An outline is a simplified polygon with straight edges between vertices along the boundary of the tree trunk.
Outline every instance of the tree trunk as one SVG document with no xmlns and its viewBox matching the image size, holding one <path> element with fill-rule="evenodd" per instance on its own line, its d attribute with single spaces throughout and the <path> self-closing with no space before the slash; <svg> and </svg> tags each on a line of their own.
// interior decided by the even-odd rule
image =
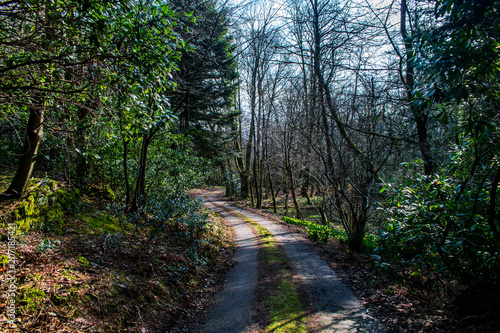
<svg viewBox="0 0 500 333">
<path fill-rule="evenodd" d="M 288 213 L 288 204 L 289 192 L 285 190 L 286 194 L 285 192 L 285 201 L 284 206 L 285 214 L 284 213 L 285 217 Z"/>
<path fill-rule="evenodd" d="M 406 55 L 406 72 L 404 80 L 409 107 L 415 121 L 417 131 L 419 146 L 424 164 L 424 171 L 426 175 L 431 175 L 434 170 L 434 161 L 428 140 L 427 125 L 427 114 L 423 112 L 422 107 L 418 106 L 413 103 L 413 91 L 415 87 L 414 78 L 414 67 L 411 60 L 414 56 L 414 51 L 412 42 L 406 28 L 406 16 L 408 9 L 406 0 L 401 0 L 401 34 L 404 40 L 405 51 Z"/>
<path fill-rule="evenodd" d="M 258 178 L 259 176 L 259 171 L 257 167 L 258 154 L 257 150 L 254 155 L 253 164 L 253 175 L 255 194 L 255 202 L 256 200 L 255 208 L 260 209 L 262 208 L 262 198 L 261 187 L 260 187 Z"/>
<path fill-rule="evenodd" d="M 362 248 L 364 235 L 364 231 L 362 230 L 357 232 L 352 232 L 348 240 L 348 248 L 355 252 L 361 252 Z"/>
<path fill-rule="evenodd" d="M 241 198 L 245 200 L 249 198 L 250 194 L 250 187 L 249 183 L 250 183 L 248 175 L 245 172 L 244 174 L 240 174 L 241 182 Z"/>
<path fill-rule="evenodd" d="M 2 197 L 7 198 L 21 198 L 24 193 L 25 192 L 30 180 L 35 162 L 34 158 L 38 152 L 39 146 L 43 136 L 44 106 L 37 108 L 33 107 L 30 111 L 23 148 L 23 152 L 20 159 L 16 173 L 7 191 L 2 194 Z"/>
<path fill-rule="evenodd" d="M 87 160 L 84 154 L 86 152 L 87 146 L 86 131 L 88 124 L 88 120 L 89 110 L 85 105 L 79 108 L 77 115 L 78 117 L 78 123 L 75 138 L 75 145 L 77 149 L 77 156 L 75 161 L 76 181 L 76 186 L 81 189 L 85 189 L 87 181 L 87 171 L 88 169 Z"/>
<path fill-rule="evenodd" d="M 302 219 L 302 213 L 296 197 L 295 188 L 295 183 L 294 179 L 291 165 L 290 160 L 290 145 L 286 144 L 288 143 L 290 138 L 290 133 L 287 131 L 285 131 L 284 143 L 285 143 L 284 155 L 285 170 L 288 177 L 288 181 L 289 183 L 292 196 L 292 200 L 295 208 L 295 215 L 297 219 Z"/>
<path fill-rule="evenodd" d="M 124 148 L 123 151 L 123 164 L 124 174 L 126 189 L 126 207 L 128 207 L 130 203 L 130 182 L 128 172 L 128 146 L 129 140 L 122 139 Z"/>
<path fill-rule="evenodd" d="M 238 126 L 239 135 L 239 139 L 235 140 L 234 144 L 235 146 L 235 151 L 239 153 L 235 158 L 236 167 L 240 176 L 241 186 L 240 193 L 241 191 L 241 198 L 245 200 L 249 198 L 250 192 L 250 181 L 249 172 L 246 166 L 245 162 L 243 158 L 242 141 L 241 118 L 239 120 L 239 124 L 234 126 Z"/>
<path fill-rule="evenodd" d="M 295 214 L 297 219 L 302 219 L 303 216 L 299 205 L 297 199 L 295 191 L 295 184 L 292 172 L 290 167 L 288 171 L 290 181 L 290 185 L 291 189 L 293 203 L 295 208 L 296 214 Z"/>
<path fill-rule="evenodd" d="M 489 196 L 490 200 L 488 211 L 488 217 L 487 222 L 497 242 L 497 246 L 500 251 L 500 233 L 494 221 L 498 218 L 496 207 L 496 202 L 497 190 L 500 180 L 500 163 L 497 166 L 497 171 L 493 180 Z"/>
<path fill-rule="evenodd" d="M 276 202 L 276 197 L 274 192 L 274 188 L 272 180 L 270 167 L 268 163 L 268 173 L 269 183 L 271 194 L 273 205 L 273 211 L 276 215 L 277 211 Z"/>
<path fill-rule="evenodd" d="M 258 62 L 253 69 L 250 96 L 250 103 L 251 115 L 249 133 L 246 149 L 245 162 L 245 169 L 247 173 L 248 181 L 248 186 L 250 186 L 251 178 L 249 174 L 252 169 L 252 154 L 254 148 L 253 146 L 255 137 L 256 103 L 256 82 Z M 252 193 L 252 189 L 250 188 L 250 192 L 252 199 L 252 206 L 254 206 L 254 196 Z M 243 185 L 242 188 L 242 198 L 246 199 L 245 195 L 246 195 L 243 191 Z M 255 155 L 253 158 L 256 158 Z"/>
<path fill-rule="evenodd" d="M 308 205 L 312 205 L 312 202 L 309 195 L 309 188 L 311 184 L 310 179 L 310 169 L 308 166 L 304 172 L 304 180 L 301 187 L 301 196 L 306 198 L 307 202 Z"/>
<path fill-rule="evenodd" d="M 141 203 L 141 201 L 145 193 L 145 184 L 146 174 L 147 160 L 147 156 L 149 145 L 151 141 L 151 135 L 144 135 L 141 151 L 140 161 L 139 165 L 138 176 L 136 182 L 136 186 L 132 202 L 130 212 L 136 212 Z"/>
<path fill-rule="evenodd" d="M 227 168 L 223 163 L 221 166 L 221 171 L 223 175 L 225 183 L 226 193 L 226 197 L 230 197 L 234 196 L 234 187 L 235 189 L 234 182 L 232 177 L 231 166 L 229 162 Z"/>
<path fill-rule="evenodd" d="M 251 186 L 249 186 L 250 191 L 250 195 L 251 203 L 252 207 L 255 207 L 255 203 L 254 196 L 253 187 Z"/>
</svg>

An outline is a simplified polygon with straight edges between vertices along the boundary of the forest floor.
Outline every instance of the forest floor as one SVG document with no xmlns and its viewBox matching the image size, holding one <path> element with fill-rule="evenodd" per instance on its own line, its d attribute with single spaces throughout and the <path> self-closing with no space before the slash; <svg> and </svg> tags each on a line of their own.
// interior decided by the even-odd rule
<svg viewBox="0 0 500 333">
<path fill-rule="evenodd" d="M 436 276 L 414 275 L 396 266 L 390 266 L 383 269 L 376 266 L 374 260 L 370 255 L 352 253 L 342 244 L 335 240 L 330 240 L 326 245 L 306 240 L 316 253 L 321 256 L 351 290 L 372 315 L 381 322 L 384 329 L 389 332 L 500 332 L 500 303 L 496 293 L 487 287 L 470 289 L 454 281 L 445 281 Z M 307 237 L 304 227 L 287 224 L 283 222 L 280 215 L 274 214 L 267 209 L 258 210 L 251 207 L 247 201 L 237 201 L 227 198 L 219 198 L 219 200 L 227 200 L 232 204 L 261 215 L 278 223 L 284 227 Z"/>
<path fill-rule="evenodd" d="M 49 179 L 34 178 L 26 198 L 19 200 L 0 201 L 0 267 L 0 332 L 54 333 L 125 332 L 172 332 L 182 330 L 190 320 L 203 309 L 220 284 L 220 280 L 232 263 L 233 252 L 232 233 L 223 220 L 215 216 L 211 216 L 208 231 L 192 240 L 186 240 L 187 232 L 182 224 L 171 223 L 161 238 L 149 238 L 147 226 L 127 219 L 113 208 L 112 192 L 105 189 L 97 189 L 88 195 L 81 195 L 60 183 Z M 9 225 L 16 225 L 15 247 L 11 249 L 8 241 Z M 8 317 L 9 305 L 13 299 L 15 306 L 15 319 L 12 323 Z M 6 188 L 10 175 L 0 176 L 0 192 Z M 14 298 L 7 296 L 7 291 L 12 285 Z M 13 253 L 15 261 L 8 262 L 8 252 Z"/>
</svg>

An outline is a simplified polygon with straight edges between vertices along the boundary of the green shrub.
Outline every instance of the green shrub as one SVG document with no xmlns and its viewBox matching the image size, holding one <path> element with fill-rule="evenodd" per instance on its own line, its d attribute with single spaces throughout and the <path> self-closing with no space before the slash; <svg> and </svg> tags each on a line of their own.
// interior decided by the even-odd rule
<svg viewBox="0 0 500 333">
<path fill-rule="evenodd" d="M 347 237 L 344 231 L 338 227 L 331 225 L 324 225 L 313 222 L 287 217 L 283 217 L 284 222 L 297 225 L 305 226 L 308 237 L 315 242 L 326 243 L 331 237 L 345 243 L 347 242 Z"/>
<path fill-rule="evenodd" d="M 330 239 L 335 239 L 344 244 L 347 244 L 348 240 L 347 234 L 343 228 L 339 226 L 331 224 L 325 225 L 319 224 L 314 222 L 302 220 L 284 216 L 282 219 L 286 223 L 297 225 L 305 226 L 309 238 L 313 241 L 321 243 L 326 243 Z M 371 253 L 378 245 L 378 239 L 375 235 L 369 234 L 364 235 L 362 250 L 365 253 Z"/>
<path fill-rule="evenodd" d="M 439 173 L 432 176 L 424 176 L 415 171 L 410 171 L 405 180 L 398 184 L 388 184 L 384 189 L 388 194 L 385 210 L 387 221 L 378 251 L 381 256 L 398 263 L 418 269 L 430 269 L 441 273 L 448 278 L 461 278 L 469 283 L 473 281 L 484 283 L 496 283 L 500 269 L 500 261 L 498 244 L 487 220 L 490 196 L 487 188 L 488 182 L 477 182 L 469 181 L 469 176 L 462 173 L 460 167 L 457 163 L 458 157 L 454 157 Z M 500 226 L 498 220 L 493 222 Z"/>
<path fill-rule="evenodd" d="M 365 233 L 363 240 L 362 251 L 364 253 L 372 253 L 379 245 L 379 238 L 376 236 L 372 234 Z"/>
<path fill-rule="evenodd" d="M 201 239 L 203 234 L 208 231 L 208 214 L 203 212 L 201 204 L 183 192 L 179 192 L 169 195 L 156 195 L 150 198 L 141 210 L 142 221 L 140 226 L 148 230 L 148 232 L 151 240 L 162 236 L 165 232 L 169 232 L 173 238 L 183 242 L 191 242 L 194 244 Z"/>
</svg>

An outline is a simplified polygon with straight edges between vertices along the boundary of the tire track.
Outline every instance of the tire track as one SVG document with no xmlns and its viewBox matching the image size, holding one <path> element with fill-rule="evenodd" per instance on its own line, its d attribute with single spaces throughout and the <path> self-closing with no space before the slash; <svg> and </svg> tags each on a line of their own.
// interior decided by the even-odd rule
<svg viewBox="0 0 500 333">
<path fill-rule="evenodd" d="M 216 295 L 215 304 L 206 315 L 205 323 L 199 332 L 208 333 L 237 333 L 244 332 L 249 329 L 252 323 L 251 319 L 253 315 L 252 302 L 254 291 L 257 284 L 257 259 L 258 247 L 257 238 L 252 228 L 244 221 L 228 213 L 222 207 L 222 203 L 213 200 L 213 196 L 219 192 L 212 192 L 207 197 L 207 201 L 206 206 L 212 209 L 220 216 L 230 223 L 235 232 L 235 241 L 237 248 L 234 259 L 235 265 L 229 272 L 226 278 L 222 291 Z"/>
</svg>

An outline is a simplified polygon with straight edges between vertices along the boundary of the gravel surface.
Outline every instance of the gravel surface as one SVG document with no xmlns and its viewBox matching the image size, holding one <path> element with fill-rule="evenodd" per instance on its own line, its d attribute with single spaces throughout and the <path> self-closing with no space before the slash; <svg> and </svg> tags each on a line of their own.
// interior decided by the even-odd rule
<svg viewBox="0 0 500 333">
<path fill-rule="evenodd" d="M 348 287 L 344 284 L 334 271 L 307 245 L 302 237 L 290 232 L 274 222 L 254 213 L 226 204 L 226 207 L 248 217 L 270 231 L 274 236 L 278 244 L 283 246 L 296 270 L 298 277 L 306 291 L 310 296 L 311 305 L 317 310 L 311 316 L 315 321 L 316 332 L 383 332 L 377 320 L 370 316 Z"/>
<path fill-rule="evenodd" d="M 214 306 L 208 312 L 205 319 L 205 323 L 199 332 L 208 333 L 234 333 L 246 331 L 251 325 L 251 319 L 253 315 L 252 306 L 252 301 L 254 292 L 257 282 L 257 259 L 258 247 L 257 240 L 252 228 L 246 223 L 240 219 L 226 212 L 221 208 L 211 203 L 213 201 L 220 205 L 223 203 L 214 201 L 213 194 L 208 197 L 207 206 L 212 209 L 220 216 L 227 220 L 235 230 L 235 241 L 237 248 L 234 259 L 235 265 L 229 272 L 221 292 L 216 297 Z"/>
<path fill-rule="evenodd" d="M 237 237 L 237 244 L 240 248 L 236 255 L 240 254 L 241 259 L 236 258 L 237 265 L 230 272 L 225 287 L 219 296 L 217 306 L 212 308 L 208 315 L 209 321 L 203 332 L 243 332 L 250 327 L 252 291 L 254 290 L 256 281 L 256 260 L 257 246 L 253 234 L 242 220 L 218 207 L 220 206 L 248 217 L 270 231 L 274 236 L 277 242 L 283 246 L 297 272 L 297 277 L 309 295 L 310 306 L 316 311 L 310 314 L 310 318 L 313 322 L 314 332 L 383 332 L 378 321 L 369 315 L 364 307 L 356 298 L 352 292 L 340 279 L 337 275 L 306 243 L 302 237 L 290 232 L 274 222 L 261 216 L 231 205 L 223 201 L 218 201 L 214 206 L 217 213 L 228 220 L 242 235 Z M 214 200 L 213 194 L 208 197 L 208 201 Z M 251 273 L 247 271 L 251 265 Z"/>
</svg>

